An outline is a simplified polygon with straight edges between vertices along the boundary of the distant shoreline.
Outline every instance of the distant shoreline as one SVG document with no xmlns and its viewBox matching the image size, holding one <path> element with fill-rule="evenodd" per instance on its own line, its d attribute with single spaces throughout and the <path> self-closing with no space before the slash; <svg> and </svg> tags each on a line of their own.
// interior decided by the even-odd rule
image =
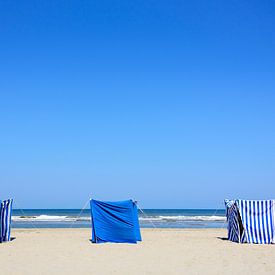
<svg viewBox="0 0 275 275">
<path fill-rule="evenodd" d="M 214 210 L 216 209 L 144 209 L 139 212 L 139 220 L 141 228 L 220 228 L 225 226 L 225 209 Z M 22 210 L 14 209 L 12 215 L 12 226 L 15 228 L 69 228 L 73 227 L 82 228 L 91 228 L 90 210 L 88 209 L 83 210 L 79 209 L 28 209 Z"/>
</svg>

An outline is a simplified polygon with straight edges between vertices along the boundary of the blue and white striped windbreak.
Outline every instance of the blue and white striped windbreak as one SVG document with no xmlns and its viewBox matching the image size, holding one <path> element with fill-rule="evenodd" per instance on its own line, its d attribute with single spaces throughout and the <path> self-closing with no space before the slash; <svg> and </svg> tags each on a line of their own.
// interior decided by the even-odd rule
<svg viewBox="0 0 275 275">
<path fill-rule="evenodd" d="M 273 200 L 225 200 L 227 221 L 228 221 L 228 239 L 235 242 L 244 243 L 269 244 L 274 243 L 275 239 L 275 228 L 274 224 L 275 220 L 275 201 Z"/>
<path fill-rule="evenodd" d="M 238 207 L 235 201 L 233 200 L 225 200 L 226 212 L 226 216 L 228 224 L 228 240 L 239 243 L 244 242 L 244 237 L 245 237 L 243 228 L 240 215 L 238 209 Z"/>
<path fill-rule="evenodd" d="M 13 200 L 11 199 L 8 200 L 0 201 L 0 242 L 3 242 L 10 241 L 11 222 L 11 218 L 12 204 Z"/>
<path fill-rule="evenodd" d="M 274 224 L 274 218 L 275 210 L 274 212 L 275 200 L 237 200 L 236 202 L 238 206 L 242 221 L 243 226 L 245 230 L 246 240 L 249 243 L 266 244 L 270 244 L 274 242 L 274 229 L 275 231 Z"/>
</svg>

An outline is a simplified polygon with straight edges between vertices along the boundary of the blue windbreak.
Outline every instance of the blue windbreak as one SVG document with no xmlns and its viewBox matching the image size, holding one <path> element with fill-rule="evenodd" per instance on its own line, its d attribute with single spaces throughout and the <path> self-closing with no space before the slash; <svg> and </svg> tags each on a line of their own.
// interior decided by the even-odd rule
<svg viewBox="0 0 275 275">
<path fill-rule="evenodd" d="M 11 218 L 12 204 L 13 200 L 11 199 L 8 200 L 0 201 L 0 243 L 3 242 L 10 241 L 11 222 Z"/>
<path fill-rule="evenodd" d="M 140 229 L 139 227 L 137 205 L 131 200 L 122 201 L 116 202 L 106 202 L 94 200 L 90 201 L 91 208 L 92 230 L 92 241 L 98 243 L 107 242 L 130 243 L 136 243 L 137 241 L 141 241 Z"/>
<path fill-rule="evenodd" d="M 274 216 L 275 200 L 236 200 L 240 213 L 247 240 L 248 243 L 269 244 L 273 243 L 275 234 L 274 221 Z"/>
</svg>

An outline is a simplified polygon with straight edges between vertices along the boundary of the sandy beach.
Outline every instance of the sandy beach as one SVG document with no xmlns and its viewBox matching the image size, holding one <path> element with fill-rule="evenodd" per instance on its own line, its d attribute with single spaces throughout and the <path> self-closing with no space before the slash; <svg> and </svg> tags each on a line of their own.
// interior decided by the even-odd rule
<svg viewBox="0 0 275 275">
<path fill-rule="evenodd" d="M 90 229 L 14 229 L 12 233 L 13 241 L 0 245 L 0 254 L 1 274 L 121 274 L 249 274 L 275 274 L 275 245 L 258 245 L 236 244 L 226 240 L 226 229 L 142 229 L 143 242 L 136 245 L 126 244 L 91 244 L 90 239 Z"/>
</svg>

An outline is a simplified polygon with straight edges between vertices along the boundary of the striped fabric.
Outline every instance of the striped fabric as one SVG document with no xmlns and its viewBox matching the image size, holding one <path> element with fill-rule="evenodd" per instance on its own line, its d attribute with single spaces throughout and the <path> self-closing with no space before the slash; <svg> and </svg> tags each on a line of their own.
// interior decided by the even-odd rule
<svg viewBox="0 0 275 275">
<path fill-rule="evenodd" d="M 228 222 L 229 216 L 229 211 L 232 212 L 230 211 L 231 207 L 235 204 L 235 201 L 233 200 L 229 200 L 227 199 L 224 201 L 226 210 L 226 217 Z"/>
<path fill-rule="evenodd" d="M 274 208 L 275 200 L 237 200 L 236 203 L 238 207 L 245 233 L 247 243 L 265 244 L 269 244 L 273 243 L 274 239 Z"/>
<path fill-rule="evenodd" d="M 12 204 L 13 200 L 11 199 L 8 200 L 0 201 L 0 243 L 3 242 L 10 241 L 10 237 L 11 219 Z"/>
<path fill-rule="evenodd" d="M 226 211 L 226 215 L 228 224 L 228 240 L 240 243 L 245 241 L 244 238 L 244 232 L 240 216 L 236 202 L 232 200 L 225 200 Z"/>
</svg>

